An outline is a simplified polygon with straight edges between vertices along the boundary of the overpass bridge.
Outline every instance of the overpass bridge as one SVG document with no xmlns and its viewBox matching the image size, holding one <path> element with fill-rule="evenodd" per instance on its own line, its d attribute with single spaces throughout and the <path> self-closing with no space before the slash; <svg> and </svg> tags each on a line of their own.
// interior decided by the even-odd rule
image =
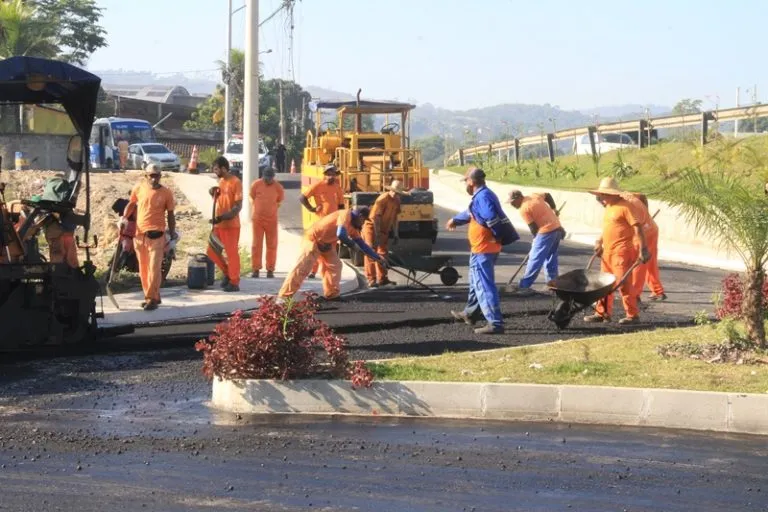
<svg viewBox="0 0 768 512">
<path fill-rule="evenodd" d="M 623 133 L 629 135 L 640 148 L 647 146 L 656 130 L 692 126 L 700 126 L 701 144 L 707 143 L 709 123 L 759 118 L 768 116 L 768 105 L 747 106 L 688 114 L 622 121 L 562 130 L 539 135 L 534 135 L 465 148 L 461 148 L 448 157 L 447 162 L 463 165 L 468 157 L 483 155 L 493 156 L 495 153 L 500 160 L 505 152 L 508 159 L 513 156 L 516 163 L 520 161 L 520 147 L 546 144 L 550 161 L 555 161 L 554 141 L 589 135 L 593 155 L 595 151 L 595 134 L 604 133 Z"/>
</svg>

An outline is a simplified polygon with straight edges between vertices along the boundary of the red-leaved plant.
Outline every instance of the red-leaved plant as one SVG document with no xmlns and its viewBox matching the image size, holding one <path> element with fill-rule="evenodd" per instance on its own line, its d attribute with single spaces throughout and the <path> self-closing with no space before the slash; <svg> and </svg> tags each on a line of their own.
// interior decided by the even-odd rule
<svg viewBox="0 0 768 512">
<path fill-rule="evenodd" d="M 345 340 L 333 332 L 328 325 L 316 318 L 318 303 L 315 295 L 307 293 L 303 300 L 289 300 L 279 305 L 274 297 L 266 296 L 259 299 L 259 306 L 249 318 L 238 310 L 227 320 L 217 325 L 213 334 L 195 344 L 196 350 L 204 353 L 203 372 L 208 379 L 274 379 L 285 380 L 318 377 L 349 378 L 354 388 L 371 386 L 373 375 L 362 360 L 350 364 Z"/>
<path fill-rule="evenodd" d="M 742 305 L 744 298 L 744 282 L 740 274 L 736 273 L 731 273 L 725 277 L 722 283 L 723 288 L 719 298 L 716 314 L 718 319 L 731 318 L 740 319 L 742 315 Z M 762 294 L 764 303 L 768 304 L 768 279 L 763 286 Z"/>
</svg>

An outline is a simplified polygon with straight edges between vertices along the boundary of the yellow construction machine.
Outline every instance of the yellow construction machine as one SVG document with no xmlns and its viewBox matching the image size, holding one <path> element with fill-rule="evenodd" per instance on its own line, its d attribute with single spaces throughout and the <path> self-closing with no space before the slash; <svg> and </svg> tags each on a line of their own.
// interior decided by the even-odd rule
<svg viewBox="0 0 768 512">
<path fill-rule="evenodd" d="M 399 222 L 398 243 L 390 246 L 390 252 L 399 256 L 430 256 L 437 237 L 437 220 L 435 216 L 433 195 L 429 188 L 429 169 L 423 165 L 420 150 L 410 148 L 408 113 L 416 106 L 404 103 L 362 101 L 359 99 L 345 102 L 321 101 L 310 103 L 310 110 L 315 113 L 315 134 L 308 130 L 301 169 L 302 193 L 315 183 L 324 179 L 323 172 L 326 165 L 334 164 L 339 172 L 339 179 L 345 195 L 345 208 L 372 206 L 377 197 L 395 180 L 400 180 L 411 195 L 403 196 Z M 351 253 L 342 245 L 341 255 L 359 266 L 363 263 L 362 253 L 353 248 Z M 303 208 L 303 227 L 307 230 L 317 219 L 316 215 Z M 323 121 L 329 110 L 337 112 L 334 121 Z M 376 124 L 382 125 L 378 130 L 373 128 Z"/>
</svg>

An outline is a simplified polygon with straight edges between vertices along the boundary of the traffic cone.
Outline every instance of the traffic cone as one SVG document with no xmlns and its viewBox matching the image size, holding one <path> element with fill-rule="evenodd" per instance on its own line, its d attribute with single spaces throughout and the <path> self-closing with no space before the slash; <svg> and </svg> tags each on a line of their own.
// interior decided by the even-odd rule
<svg viewBox="0 0 768 512">
<path fill-rule="evenodd" d="M 295 159 L 292 159 L 292 161 L 290 169 L 290 174 L 296 174 L 296 172 Z"/>
<path fill-rule="evenodd" d="M 192 154 L 189 161 L 187 168 L 187 172 L 191 174 L 198 174 L 198 146 L 194 145 L 192 150 Z"/>
</svg>

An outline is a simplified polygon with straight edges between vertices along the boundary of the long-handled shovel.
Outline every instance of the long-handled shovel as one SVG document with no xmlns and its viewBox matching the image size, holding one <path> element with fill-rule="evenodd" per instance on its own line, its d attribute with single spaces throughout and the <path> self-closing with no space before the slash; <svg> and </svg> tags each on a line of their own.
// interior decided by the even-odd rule
<svg viewBox="0 0 768 512">
<path fill-rule="evenodd" d="M 222 258 L 224 248 L 223 244 L 220 239 L 216 236 L 214 232 L 215 224 L 211 223 L 211 231 L 208 238 L 208 243 L 211 248 L 216 255 L 220 258 Z M 215 219 L 216 203 L 217 198 L 218 194 L 216 192 L 213 197 L 213 206 L 211 220 Z"/>
<path fill-rule="evenodd" d="M 110 300 L 116 309 L 120 310 L 119 305 L 114 296 L 113 292 L 111 288 L 112 281 L 114 277 L 118 270 L 118 262 L 121 251 L 122 240 L 121 233 L 121 227 L 118 231 L 117 244 L 113 257 L 109 277 L 106 284 L 106 288 L 108 296 Z"/>
<path fill-rule="evenodd" d="M 505 285 L 500 286 L 498 289 L 498 293 L 501 295 L 511 294 L 513 291 L 512 287 L 515 279 L 520 272 L 527 263 L 530 256 L 530 251 L 525 257 L 512 276 Z M 567 202 L 563 202 L 559 209 L 555 210 L 558 218 L 566 203 Z"/>
</svg>

